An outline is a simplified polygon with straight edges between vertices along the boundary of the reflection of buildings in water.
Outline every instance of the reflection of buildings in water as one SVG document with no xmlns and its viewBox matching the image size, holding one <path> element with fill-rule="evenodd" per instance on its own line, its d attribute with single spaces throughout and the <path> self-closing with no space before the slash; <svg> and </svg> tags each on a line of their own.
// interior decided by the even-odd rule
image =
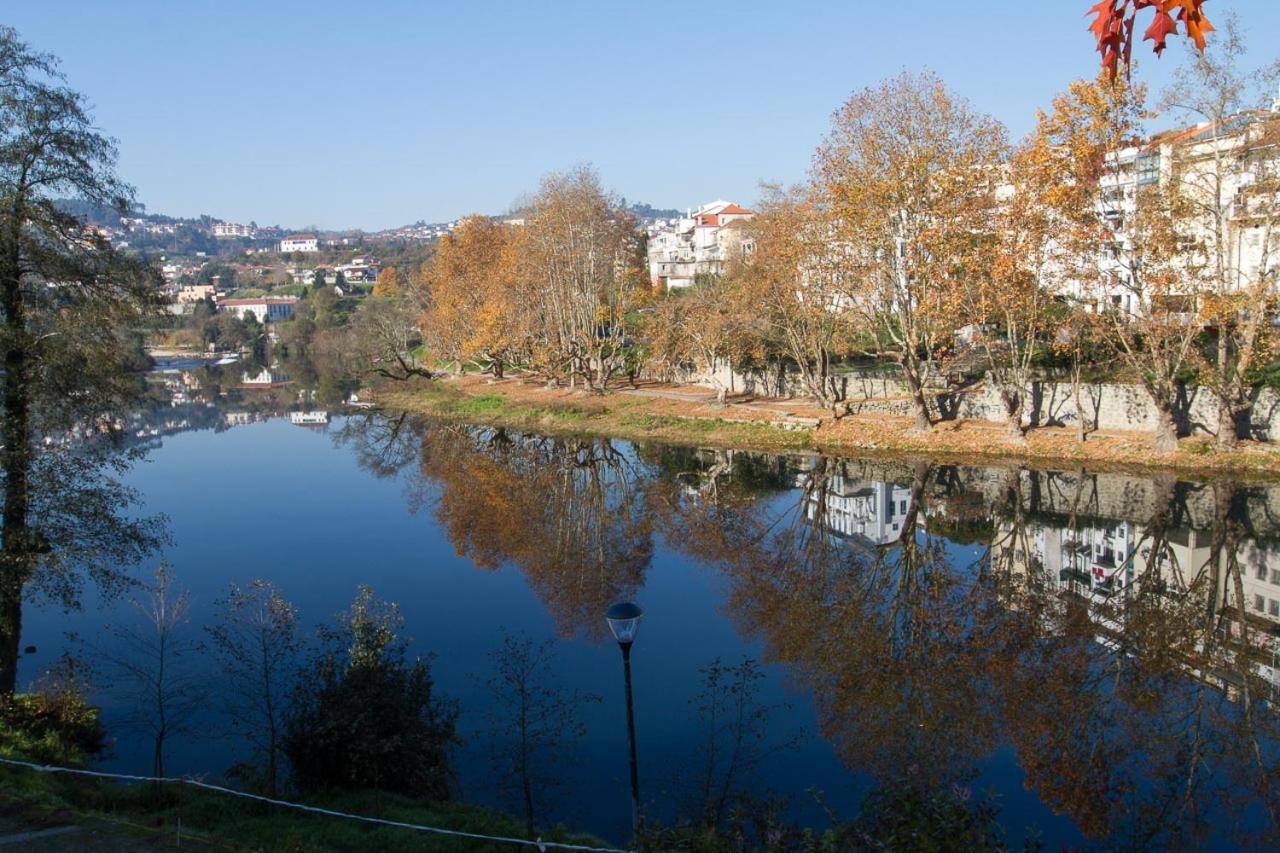
<svg viewBox="0 0 1280 853">
<path fill-rule="evenodd" d="M 291 423 L 295 425 L 308 426 L 323 426 L 329 424 L 329 415 L 327 411 L 308 411 L 304 412 L 291 412 L 290 417 Z"/>
<path fill-rule="evenodd" d="M 255 374 L 247 371 L 243 374 L 241 385 L 249 387 L 268 387 L 288 383 L 290 379 L 288 375 L 276 372 L 268 368 L 264 368 Z"/>
<path fill-rule="evenodd" d="M 1272 622 L 1280 623 L 1280 554 L 1270 546 L 1251 541 L 1240 548 L 1238 557 L 1240 562 L 1242 583 L 1246 608 L 1256 616 L 1264 618 Z"/>
<path fill-rule="evenodd" d="M 1153 589 L 1173 601 L 1184 598 L 1201 577 L 1199 595 L 1212 598 L 1211 612 L 1219 614 L 1217 637 L 1239 642 L 1245 633 L 1235 602 L 1234 578 L 1227 571 L 1201 574 L 1215 560 L 1211 531 L 1182 527 L 1169 530 L 1164 540 L 1156 544 L 1145 527 L 1131 522 L 1095 519 L 1074 525 L 1026 520 L 1019 536 L 1010 520 L 998 523 L 991 556 L 994 565 L 1008 570 L 1013 578 L 1034 582 L 1033 572 L 1039 572 L 1044 588 L 1086 602 L 1091 621 L 1098 627 L 1097 641 L 1115 650 L 1121 647 L 1126 628 L 1126 600 L 1143 588 Z M 1250 647 L 1246 651 L 1252 671 L 1275 689 L 1280 689 L 1280 550 L 1250 540 L 1237 548 Z M 1235 694 L 1234 679 L 1222 672 L 1210 672 L 1188 663 L 1185 669 L 1195 676 Z"/>
<path fill-rule="evenodd" d="M 911 489 L 888 482 L 864 482 L 848 479 L 842 474 L 835 474 L 826 481 L 824 489 L 810 491 L 805 513 L 811 521 L 821 512 L 823 525 L 831 532 L 843 538 L 862 540 L 876 546 L 884 545 L 896 541 L 901 537 L 903 521 L 910 507 Z M 808 475 L 801 474 L 797 484 L 804 487 Z"/>
<path fill-rule="evenodd" d="M 1158 580 L 1162 589 L 1185 591 L 1187 580 L 1210 558 L 1209 533 L 1182 528 L 1171 531 L 1160 549 L 1153 555 L 1151 542 L 1142 526 L 1130 522 L 1096 519 L 1073 526 L 1028 520 L 1023 526 L 1023 536 L 1016 535 L 1011 522 L 1005 521 L 998 525 L 991 558 L 998 565 L 1009 565 L 1016 574 L 1028 574 L 1028 559 L 1041 568 L 1050 585 L 1102 601 L 1125 591 L 1136 582 Z"/>
</svg>

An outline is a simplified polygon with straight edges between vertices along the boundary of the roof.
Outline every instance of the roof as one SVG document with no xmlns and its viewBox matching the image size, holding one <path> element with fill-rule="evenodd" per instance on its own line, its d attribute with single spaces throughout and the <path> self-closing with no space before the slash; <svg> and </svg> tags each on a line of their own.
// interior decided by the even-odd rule
<svg viewBox="0 0 1280 853">
<path fill-rule="evenodd" d="M 731 202 L 729 205 L 719 211 L 718 210 L 719 215 L 755 215 L 755 211 L 744 208 Z"/>
<path fill-rule="evenodd" d="M 223 307 L 230 306 L 268 305 L 295 304 L 299 301 L 296 297 L 260 297 L 256 298 L 243 298 L 219 300 L 218 304 Z"/>
<path fill-rule="evenodd" d="M 282 241 L 314 240 L 318 238 L 313 234 L 293 234 L 282 237 Z"/>
</svg>

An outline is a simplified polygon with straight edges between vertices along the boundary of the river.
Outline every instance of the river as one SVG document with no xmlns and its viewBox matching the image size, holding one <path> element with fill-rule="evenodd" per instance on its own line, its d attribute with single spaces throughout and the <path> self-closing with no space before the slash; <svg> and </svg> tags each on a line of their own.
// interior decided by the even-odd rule
<svg viewBox="0 0 1280 853">
<path fill-rule="evenodd" d="M 621 661 L 602 616 L 610 603 L 632 599 L 645 609 L 633 655 L 641 799 L 650 820 L 697 813 L 708 738 L 697 698 L 708 665 L 757 661 L 761 673 L 752 702 L 762 722 L 735 786 L 759 804 L 774 797 L 787 817 L 822 829 L 828 809 L 848 820 L 869 794 L 916 789 L 975 804 L 989 796 L 1013 844 L 1029 836 L 1059 845 L 1271 847 L 1276 838 L 1279 715 L 1271 700 L 1280 678 L 1280 487 L 1117 475 L 762 454 L 527 435 L 371 412 L 335 416 L 327 425 L 203 408 L 138 434 L 152 449 L 126 476 L 150 512 L 167 513 L 173 542 L 162 554 L 193 601 L 189 632 L 197 638 L 229 583 L 268 578 L 297 606 L 308 628 L 334 620 L 362 583 L 401 607 L 414 652 L 433 655 L 437 688 L 460 703 L 459 786 L 465 799 L 514 808 L 496 781 L 485 714 L 494 653 L 508 634 L 556 641 L 556 676 L 562 687 L 600 696 L 580 709 L 586 732 L 571 760 L 560 760 L 551 817 L 621 842 L 629 837 L 630 807 Z M 23 663 L 27 679 L 64 649 L 110 642 L 107 627 L 133 617 L 123 599 L 100 600 L 91 591 L 82 610 L 70 613 L 37 602 L 29 606 L 24 641 L 39 649 Z M 197 723 L 171 741 L 170 770 L 219 776 L 240 753 L 224 730 L 212 658 L 198 662 L 210 692 Z M 115 743 L 103 766 L 127 773 L 150 769 L 149 745 L 125 725 L 128 699 L 101 685 L 97 695 Z"/>
</svg>

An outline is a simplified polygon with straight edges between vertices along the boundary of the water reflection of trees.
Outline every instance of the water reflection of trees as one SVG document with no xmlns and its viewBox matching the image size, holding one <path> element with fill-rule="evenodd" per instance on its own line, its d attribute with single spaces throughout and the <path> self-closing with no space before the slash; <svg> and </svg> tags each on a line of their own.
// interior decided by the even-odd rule
<svg viewBox="0 0 1280 853">
<path fill-rule="evenodd" d="M 883 786 L 926 790 L 968 781 L 1000 746 L 1012 746 L 1028 787 L 1053 811 L 1068 816 L 1088 837 L 1148 846 L 1199 847 L 1216 834 L 1246 846 L 1268 846 L 1280 825 L 1276 784 L 1280 719 L 1274 707 L 1280 620 L 1255 598 L 1280 567 L 1274 489 L 1225 483 L 1202 484 L 1068 472 L 980 469 L 645 447 L 626 452 L 606 440 L 534 437 L 472 428 L 414 428 L 406 441 L 403 424 L 366 433 L 383 442 L 365 465 L 410 466 L 458 552 L 485 569 L 508 563 L 521 569 L 564 633 L 593 628 L 607 603 L 633 593 L 643 581 L 657 533 L 670 547 L 723 572 L 729 582 L 725 610 L 814 701 L 820 731 L 849 769 L 872 776 Z"/>
<path fill-rule="evenodd" d="M 890 466 L 875 472 L 859 464 L 818 459 L 801 471 L 785 501 L 752 501 L 699 482 L 697 488 L 667 488 L 655 505 L 668 540 L 722 568 L 732 580 L 728 609 L 813 696 L 822 731 L 847 765 L 891 785 L 932 786 L 964 779 L 1004 740 L 1012 742 L 1027 783 L 1049 807 L 1070 817 L 1089 837 L 1122 838 L 1141 845 L 1197 846 L 1227 826 L 1238 843 L 1263 846 L 1276 835 L 1277 716 L 1272 704 L 1277 624 L 1260 617 L 1245 588 L 1249 574 L 1280 567 L 1266 544 L 1272 492 L 1230 485 L 1099 477 L 1087 474 Z M 886 507 L 907 500 L 896 539 L 882 525 L 848 536 L 848 499 L 859 494 Z M 1050 546 L 1080 558 L 1084 541 L 1096 533 L 1099 550 L 1089 553 L 1089 572 L 1046 556 Z M 986 530 L 975 542 L 977 558 L 939 536 Z M 708 466 L 704 477 L 726 477 L 726 470 Z M 1105 517 L 1120 507 L 1129 518 Z"/>
<path fill-rule="evenodd" d="M 507 431 L 458 426 L 429 426 L 372 416 L 349 422 L 344 439 L 355 443 L 361 463 L 379 472 L 404 464 L 404 429 L 409 428 L 417 443 L 416 472 L 410 483 L 411 501 L 416 507 L 429 503 L 459 555 L 488 570 L 507 564 L 516 565 L 551 613 L 561 634 L 598 636 L 603 630 L 602 614 L 612 602 L 629 597 L 640 587 L 652 556 L 651 528 L 635 464 L 609 440 L 597 438 L 557 438 L 515 434 Z"/>
<path fill-rule="evenodd" d="M 1030 785 L 1049 806 L 1066 813 L 1091 837 L 1115 832 L 1142 844 L 1199 846 L 1228 826 L 1239 843 L 1263 844 L 1276 833 L 1276 715 L 1270 703 L 1271 683 L 1257 665 L 1258 637 L 1273 645 L 1274 628 L 1247 612 L 1240 558 L 1247 550 L 1243 536 L 1260 495 L 1230 484 L 1193 485 L 1160 478 L 1151 481 L 1142 517 L 1129 521 L 1097 517 L 1096 478 L 1077 476 L 1066 514 L 1037 514 L 1027 489 L 1034 478 L 1022 475 L 998 510 L 999 528 L 990 555 L 1007 616 L 1002 625 L 1003 646 L 992 668 L 1007 716 L 1007 727 Z M 1128 538 L 1113 558 L 1088 551 L 1101 531 L 1104 544 Z M 1079 553 L 1089 560 L 1069 561 Z"/>
<path fill-rule="evenodd" d="M 931 467 L 923 465 L 908 470 L 906 488 L 861 480 L 861 472 L 836 460 L 817 458 L 794 476 L 794 489 L 781 504 L 738 509 L 737 541 L 719 543 L 712 553 L 701 546 L 698 534 L 727 512 L 709 489 L 685 493 L 666 516 L 670 541 L 715 556 L 732 581 L 727 607 L 746 631 L 763 637 L 768 660 L 789 665 L 793 678 L 814 695 L 821 732 L 849 767 L 897 782 L 936 784 L 960 778 L 978 757 L 990 751 L 994 734 L 985 677 L 971 650 L 979 640 L 971 614 L 975 606 L 975 574 L 953 565 L 943 539 L 922 530 L 920 515 Z M 897 530 L 885 522 L 853 532 L 849 519 L 873 503 L 885 515 L 892 503 Z"/>
</svg>

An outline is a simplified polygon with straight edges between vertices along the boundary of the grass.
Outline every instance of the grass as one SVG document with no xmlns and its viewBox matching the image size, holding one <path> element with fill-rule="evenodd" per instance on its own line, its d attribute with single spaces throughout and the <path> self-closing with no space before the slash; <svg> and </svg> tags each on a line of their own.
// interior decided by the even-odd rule
<svg viewBox="0 0 1280 853">
<path fill-rule="evenodd" d="M 1232 453 L 1217 453 L 1204 438 L 1185 439 L 1178 454 L 1154 454 L 1141 434 L 1100 435 L 1082 446 L 1052 432 L 1033 431 L 1026 447 L 1003 443 L 999 429 L 977 423 L 945 422 L 930 434 L 916 435 L 906 430 L 907 419 L 851 416 L 832 423 L 826 419 L 819 431 L 791 430 L 763 419 L 736 419 L 708 414 L 708 405 L 621 393 L 604 396 L 576 396 L 566 400 L 564 388 L 544 393 L 534 386 L 488 386 L 470 379 L 463 382 L 431 381 L 378 394 L 378 402 L 386 408 L 418 412 L 435 418 L 554 434 L 601 435 L 636 441 L 648 440 L 690 446 L 739 448 L 770 452 L 824 452 L 929 459 L 960 464 L 989 464 L 998 460 L 1138 473 L 1172 470 L 1194 477 L 1228 476 L 1270 480 L 1280 476 L 1280 453 L 1262 445 Z"/>
<path fill-rule="evenodd" d="M 46 775 L 19 768 L 0 767 L 0 816 L 9 832 L 75 823 L 99 833 L 120 833 L 121 840 L 104 849 L 151 849 L 155 846 L 205 846 L 237 850 L 355 850 L 508 851 L 515 848 L 509 844 L 471 840 L 299 811 L 193 788 L 171 786 L 158 790 L 148 784 L 127 785 L 102 780 Z M 460 803 L 423 803 L 401 796 L 377 792 L 353 792 L 305 798 L 307 805 L 415 824 L 495 836 L 524 837 L 523 825 L 510 815 Z M 542 834 L 544 839 L 607 847 L 601 840 L 555 827 Z M 45 849 L 81 849 L 85 837 L 78 833 L 66 836 L 66 847 Z"/>
<path fill-rule="evenodd" d="M 427 382 L 412 390 L 383 391 L 376 399 L 385 407 L 417 412 L 436 418 L 556 434 L 581 435 L 603 435 L 637 441 L 651 440 L 669 443 L 745 447 L 766 451 L 813 450 L 811 434 L 762 423 L 712 417 L 675 415 L 647 410 L 651 403 L 643 398 L 617 394 L 596 398 L 584 398 L 581 404 L 550 400 L 533 403 L 515 399 L 499 392 L 470 392 L 451 383 Z"/>
</svg>

